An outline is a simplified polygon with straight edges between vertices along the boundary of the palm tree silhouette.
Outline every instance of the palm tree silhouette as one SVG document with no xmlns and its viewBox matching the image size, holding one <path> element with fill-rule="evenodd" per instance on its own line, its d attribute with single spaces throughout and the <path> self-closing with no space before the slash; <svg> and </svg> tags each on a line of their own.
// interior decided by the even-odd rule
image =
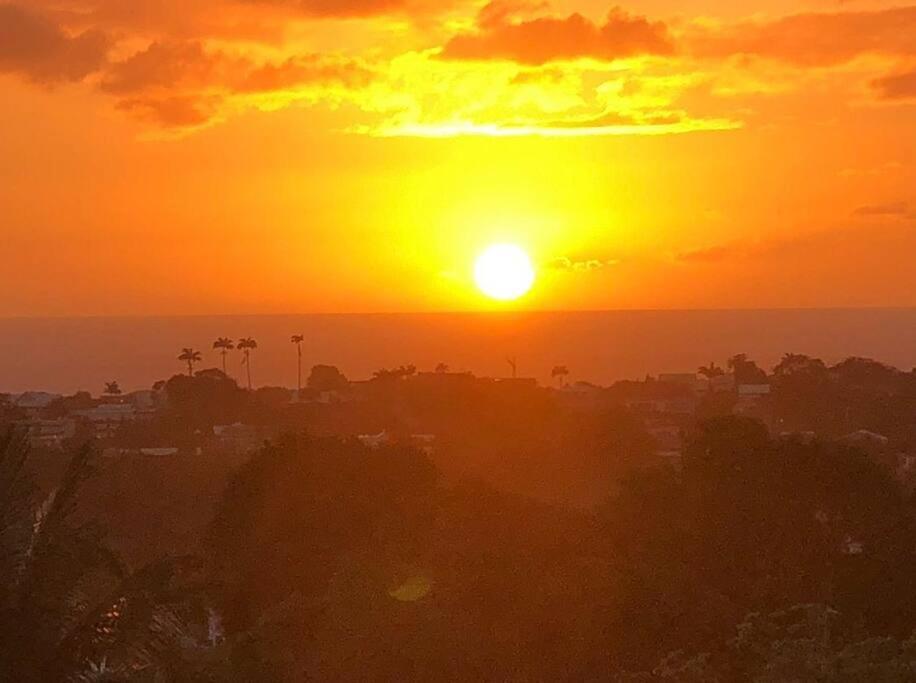
<svg viewBox="0 0 916 683">
<path fill-rule="evenodd" d="M 565 378 L 569 376 L 570 372 L 567 366 L 563 365 L 558 365 L 553 368 L 551 372 L 551 377 L 561 383 L 565 382 Z"/>
<path fill-rule="evenodd" d="M 249 391 L 252 389 L 250 353 L 254 349 L 258 348 L 257 342 L 252 338 L 244 338 L 238 341 L 237 348 L 243 351 L 243 364 L 246 366 L 248 387 Z"/>
<path fill-rule="evenodd" d="M 516 356 L 506 357 L 506 361 L 509 365 L 512 371 L 512 379 L 517 379 L 518 375 L 518 365 Z"/>
<path fill-rule="evenodd" d="M 213 349 L 219 349 L 222 356 L 222 367 L 224 375 L 227 375 L 227 356 L 229 351 L 234 349 L 235 347 L 233 340 L 223 337 L 219 337 L 213 344 Z"/>
<path fill-rule="evenodd" d="M 202 353 L 191 348 L 184 348 L 178 358 L 179 361 L 187 362 L 188 367 L 188 373 L 189 377 L 193 377 L 193 364 L 202 361 Z"/>
<path fill-rule="evenodd" d="M 104 394 L 111 396 L 118 396 L 122 394 L 119 384 L 116 380 L 112 382 L 106 382 L 105 387 Z"/>
<path fill-rule="evenodd" d="M 725 375 L 725 371 L 722 367 L 717 366 L 715 362 L 710 362 L 709 366 L 703 366 L 699 367 L 697 372 L 708 380 L 708 389 L 709 393 L 713 393 L 714 389 L 713 384 L 714 379 Z"/>
<path fill-rule="evenodd" d="M 297 382 L 297 398 L 301 397 L 302 389 L 302 344 L 305 339 L 304 335 L 293 335 L 291 338 L 291 342 L 297 346 L 298 367 Z"/>
</svg>

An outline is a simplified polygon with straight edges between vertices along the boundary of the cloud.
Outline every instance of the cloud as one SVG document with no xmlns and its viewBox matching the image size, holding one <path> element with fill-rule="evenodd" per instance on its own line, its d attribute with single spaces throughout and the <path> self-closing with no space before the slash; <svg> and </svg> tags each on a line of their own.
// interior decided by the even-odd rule
<svg viewBox="0 0 916 683">
<path fill-rule="evenodd" d="M 374 72 L 356 60 L 343 58 L 336 58 L 315 54 L 292 57 L 278 64 L 266 64 L 251 71 L 236 87 L 238 92 L 267 92 L 313 84 L 332 85 L 355 89 L 367 86 L 375 76 Z"/>
<path fill-rule="evenodd" d="M 899 100 L 912 98 L 916 98 L 916 70 L 908 72 L 886 76 L 872 81 L 871 85 L 881 99 L 890 100 Z"/>
<path fill-rule="evenodd" d="M 119 110 L 127 112 L 141 119 L 153 123 L 159 127 L 174 129 L 188 129 L 199 128 L 213 122 L 218 116 L 222 98 L 189 95 L 187 96 L 139 97 L 120 100 L 116 105 Z"/>
<path fill-rule="evenodd" d="M 895 202 L 893 203 L 874 205 L 868 205 L 857 208 L 853 213 L 858 217 L 908 217 L 910 213 L 907 202 Z"/>
<path fill-rule="evenodd" d="M 586 259 L 574 260 L 567 257 L 558 257 L 546 263 L 545 266 L 548 269 L 566 272 L 574 272 L 583 273 L 599 271 L 611 266 L 617 265 L 620 262 L 616 260 L 604 260 L 592 258 Z"/>
<path fill-rule="evenodd" d="M 791 15 L 769 22 L 748 22 L 730 25 L 695 26 L 687 32 L 685 40 L 691 53 L 699 57 L 716 58 L 743 55 L 775 59 L 806 67 L 822 67 L 843 64 L 863 54 L 879 54 L 895 56 L 916 55 L 916 6 L 881 10 L 834 13 L 812 13 Z"/>
<path fill-rule="evenodd" d="M 597 24 L 579 14 L 572 14 L 565 18 L 551 17 L 540 17 L 518 20 L 511 9 L 518 7 L 499 3 L 490 3 L 480 12 L 476 32 L 457 35 L 450 39 L 442 50 L 441 56 L 446 59 L 473 60 L 504 60 L 533 65 L 541 65 L 549 62 L 588 58 L 607 61 L 642 55 L 672 55 L 675 47 L 664 23 L 651 22 L 644 17 L 631 15 L 620 9 L 612 10 L 603 24 Z"/>
<path fill-rule="evenodd" d="M 280 62 L 257 63 L 250 59 L 232 56 L 218 50 L 208 50 L 199 41 L 162 41 L 153 43 L 123 60 L 110 65 L 100 81 L 100 90 L 118 98 L 117 108 L 158 126 L 168 128 L 196 128 L 223 117 L 230 104 L 239 109 L 264 106 L 263 100 L 252 99 L 265 94 L 277 95 L 271 107 L 282 106 L 308 95 L 317 96 L 323 90 L 335 89 L 335 98 L 341 89 L 355 91 L 369 84 L 374 73 L 355 59 L 319 54 L 293 55 Z"/>
<path fill-rule="evenodd" d="M 90 30 L 74 35 L 69 34 L 43 15 L 16 4 L 0 4 L 0 72 L 19 74 L 35 82 L 49 84 L 71 81 L 80 81 L 100 68 L 105 61 L 110 42 L 106 35 L 100 31 Z"/>
<path fill-rule="evenodd" d="M 242 0 L 247 5 L 276 8 L 290 11 L 305 17 L 331 19 L 365 18 L 389 15 L 423 16 L 446 12 L 461 3 L 457 0 L 291 0 Z"/>
<path fill-rule="evenodd" d="M 101 87 L 105 92 L 121 95 L 146 91 L 157 88 L 173 90 L 188 85 L 206 85 L 220 79 L 219 71 L 224 60 L 220 54 L 208 54 L 200 42 L 165 41 L 152 43 L 145 49 L 118 63 L 112 65 L 102 79 Z"/>
<path fill-rule="evenodd" d="M 245 0 L 250 3 L 257 5 L 264 5 L 287 8 L 309 16 L 330 17 L 360 17 L 384 14 L 403 9 L 408 4 L 406 0 Z"/>
</svg>

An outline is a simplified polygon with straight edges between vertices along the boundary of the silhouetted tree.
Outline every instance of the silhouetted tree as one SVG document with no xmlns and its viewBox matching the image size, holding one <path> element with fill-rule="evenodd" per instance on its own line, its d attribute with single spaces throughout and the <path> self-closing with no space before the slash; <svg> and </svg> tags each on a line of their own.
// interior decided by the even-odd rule
<svg viewBox="0 0 916 683">
<path fill-rule="evenodd" d="M 297 398 L 301 396 L 302 392 L 302 344 L 305 339 L 304 335 L 293 335 L 291 338 L 291 343 L 295 344 L 297 348 Z"/>
<path fill-rule="evenodd" d="M 558 365 L 553 368 L 551 372 L 551 377 L 562 384 L 570 374 L 568 367 L 564 365 Z"/>
<path fill-rule="evenodd" d="M 308 388 L 318 392 L 333 391 L 342 391 L 347 389 L 349 385 L 347 378 L 340 371 L 337 367 L 325 365 L 317 365 L 312 368 L 307 383 Z"/>
<path fill-rule="evenodd" d="M 438 363 L 435 369 L 435 374 L 447 374 L 450 370 L 449 364 L 444 363 Z"/>
<path fill-rule="evenodd" d="M 736 384 L 742 385 L 759 384 L 765 384 L 767 380 L 766 372 L 758 367 L 756 363 L 748 358 L 746 354 L 737 354 L 729 359 L 728 364 L 729 369 L 733 372 Z"/>
<path fill-rule="evenodd" d="M 250 392 L 252 388 L 251 371 L 251 351 L 259 347 L 255 339 L 249 337 L 239 340 L 238 347 L 243 353 L 243 363 L 246 367 L 248 388 Z"/>
<path fill-rule="evenodd" d="M 213 349 L 219 349 L 222 359 L 222 369 L 224 374 L 227 374 L 227 358 L 229 351 L 233 350 L 235 347 L 233 340 L 225 337 L 219 337 L 213 344 Z"/>
<path fill-rule="evenodd" d="M 201 353 L 191 348 L 184 348 L 178 358 L 179 360 L 187 363 L 188 369 L 188 376 L 193 377 L 193 368 L 194 364 L 199 362 L 203 359 Z"/>
<path fill-rule="evenodd" d="M 114 381 L 105 383 L 104 394 L 110 396 L 118 396 L 122 394 L 118 381 Z"/>
<path fill-rule="evenodd" d="M 191 569 L 192 563 L 166 560 L 129 574 L 115 553 L 104 544 L 98 525 L 76 523 L 74 519 L 83 483 L 93 474 L 93 451 L 88 445 L 75 450 L 60 479 L 40 504 L 35 502 L 36 489 L 29 474 L 27 444 L 23 435 L 13 431 L 0 437 L 0 562 L 4 579 L 0 587 L 0 668 L 6 681 L 73 681 L 98 680 L 103 672 L 111 680 L 127 680 L 129 674 L 143 671 L 150 676 L 161 675 L 171 667 L 184 643 L 190 642 L 191 592 L 178 575 Z"/>
</svg>

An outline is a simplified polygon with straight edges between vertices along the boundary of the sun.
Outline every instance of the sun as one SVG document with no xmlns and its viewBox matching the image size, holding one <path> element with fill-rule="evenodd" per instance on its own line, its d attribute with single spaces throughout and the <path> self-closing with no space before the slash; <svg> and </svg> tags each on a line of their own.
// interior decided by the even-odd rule
<svg viewBox="0 0 916 683">
<path fill-rule="evenodd" d="M 535 270 L 527 253 L 517 245 L 509 244 L 497 244 L 489 247 L 477 258 L 474 270 L 474 279 L 479 289 L 490 298 L 501 301 L 513 301 L 527 294 L 533 286 L 536 278 Z"/>
</svg>

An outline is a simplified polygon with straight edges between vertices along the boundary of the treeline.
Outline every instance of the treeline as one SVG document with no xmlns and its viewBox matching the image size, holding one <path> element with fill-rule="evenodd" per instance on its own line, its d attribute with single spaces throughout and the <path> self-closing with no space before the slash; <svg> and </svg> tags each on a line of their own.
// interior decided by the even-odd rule
<svg viewBox="0 0 916 683">
<path fill-rule="evenodd" d="M 51 496 L 36 496 L 25 475 L 25 445 L 12 434 L 4 443 L 0 462 L 3 580 L 0 668 L 15 680 L 299 681 L 431 680 L 916 681 L 912 633 L 916 625 L 916 585 L 911 579 L 916 553 L 916 523 L 912 498 L 882 465 L 855 449 L 829 441 L 771 437 L 758 422 L 729 416 L 698 424 L 689 436 L 681 470 L 645 467 L 632 472 L 598 509 L 581 511 L 539 503 L 471 481 L 449 482 L 425 455 L 403 444 L 370 449 L 348 439 L 290 434 L 260 451 L 232 477 L 196 558 L 164 559 L 144 568 L 126 568 L 105 542 L 104 529 L 78 524 L 73 513 L 96 460 L 89 450 L 78 450 Z"/>
</svg>

